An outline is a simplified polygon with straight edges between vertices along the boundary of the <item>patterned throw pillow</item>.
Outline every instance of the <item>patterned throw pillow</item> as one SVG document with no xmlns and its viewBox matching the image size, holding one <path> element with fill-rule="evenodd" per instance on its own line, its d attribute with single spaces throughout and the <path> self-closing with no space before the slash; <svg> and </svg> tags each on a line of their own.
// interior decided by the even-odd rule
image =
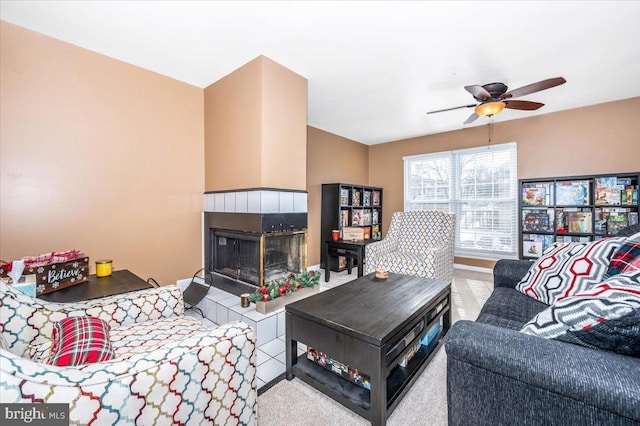
<svg viewBox="0 0 640 426">
<path fill-rule="evenodd" d="M 588 290 L 563 299 L 539 313 L 520 330 L 524 333 L 550 339 L 556 339 L 595 348 L 603 349 L 634 356 L 640 355 L 640 270 L 629 273 L 619 274 L 603 282 Z"/>
<path fill-rule="evenodd" d="M 544 252 L 543 256 L 536 261 L 515 288 L 519 291 L 537 300 L 550 305 L 564 298 L 585 290 L 602 281 L 605 275 L 612 255 L 625 239 L 623 236 L 614 238 L 607 238 L 592 242 L 584 243 L 570 242 L 552 246 Z"/>
<path fill-rule="evenodd" d="M 613 276 L 617 274 L 640 270 L 640 232 L 627 238 L 622 244 L 614 253 L 609 264 L 606 276 Z"/>
<path fill-rule="evenodd" d="M 72 366 L 105 361 L 114 358 L 115 354 L 109 339 L 110 326 L 101 319 L 88 316 L 79 316 L 77 317 L 69 317 L 55 323 L 53 327 L 51 357 L 48 364 L 60 366 Z"/>
</svg>

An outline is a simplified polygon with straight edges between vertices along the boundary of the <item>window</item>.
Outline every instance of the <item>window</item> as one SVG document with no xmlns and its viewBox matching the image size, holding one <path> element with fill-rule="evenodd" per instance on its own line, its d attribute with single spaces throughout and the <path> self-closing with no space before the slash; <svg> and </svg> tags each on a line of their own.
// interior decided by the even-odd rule
<svg viewBox="0 0 640 426">
<path fill-rule="evenodd" d="M 456 255 L 492 258 L 515 257 L 517 253 L 517 148 L 515 142 L 484 147 L 404 157 L 404 211 L 432 209 L 455 213 L 456 217 L 456 236 L 455 249 Z"/>
</svg>

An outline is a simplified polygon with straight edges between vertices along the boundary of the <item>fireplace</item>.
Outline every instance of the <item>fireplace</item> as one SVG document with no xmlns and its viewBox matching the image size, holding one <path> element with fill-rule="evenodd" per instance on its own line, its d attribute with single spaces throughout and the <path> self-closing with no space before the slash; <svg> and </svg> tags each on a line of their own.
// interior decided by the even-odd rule
<svg viewBox="0 0 640 426">
<path fill-rule="evenodd" d="M 270 282 L 287 276 L 292 273 L 300 273 L 306 271 L 307 263 L 307 233 L 306 192 L 266 189 L 254 190 L 224 191 L 207 193 L 214 202 L 208 203 L 204 218 L 204 255 L 205 267 L 217 274 L 223 275 L 237 282 L 239 286 L 246 288 L 246 284 L 253 286 L 264 286 Z M 293 208 L 295 199 L 299 199 L 298 207 Z"/>
<path fill-rule="evenodd" d="M 291 273 L 300 273 L 306 270 L 306 230 L 286 232 L 268 233 L 262 234 L 213 228 L 209 230 L 211 235 L 209 239 L 212 245 L 211 249 L 210 270 L 234 279 L 239 280 L 257 286 L 285 277 Z"/>
</svg>

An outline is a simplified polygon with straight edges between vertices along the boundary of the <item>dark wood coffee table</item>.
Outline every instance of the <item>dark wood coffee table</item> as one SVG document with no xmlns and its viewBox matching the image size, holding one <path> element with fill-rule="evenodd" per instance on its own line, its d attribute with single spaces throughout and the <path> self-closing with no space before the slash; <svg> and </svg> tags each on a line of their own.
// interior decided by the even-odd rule
<svg viewBox="0 0 640 426">
<path fill-rule="evenodd" d="M 145 289 L 154 288 L 151 284 L 127 270 L 113 271 L 112 276 L 106 277 L 96 277 L 96 275 L 89 275 L 87 282 L 68 287 L 49 293 L 38 296 L 38 298 L 51 302 L 73 302 L 82 301 L 140 290 Z"/>
<path fill-rule="evenodd" d="M 387 280 L 379 281 L 371 274 L 296 302 L 286 305 L 286 376 L 289 381 L 295 376 L 309 384 L 376 425 L 384 425 L 388 416 L 395 408 L 435 354 L 450 326 L 450 283 L 434 280 L 391 273 Z M 370 391 L 350 382 L 308 360 L 306 354 L 296 357 L 298 341 L 324 353 L 333 359 L 349 366 L 370 377 Z M 427 346 L 422 347 L 405 367 L 399 367 L 399 363 L 415 344 L 421 340 L 428 328 L 442 317 L 442 332 Z M 423 322 L 423 327 L 414 337 L 404 339 Z M 403 339 L 405 344 L 400 352 L 393 350 Z"/>
</svg>

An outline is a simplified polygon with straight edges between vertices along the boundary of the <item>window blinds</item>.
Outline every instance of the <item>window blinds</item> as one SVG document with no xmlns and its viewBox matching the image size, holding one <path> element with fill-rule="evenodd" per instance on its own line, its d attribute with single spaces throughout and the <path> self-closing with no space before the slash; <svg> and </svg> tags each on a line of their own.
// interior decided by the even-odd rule
<svg viewBox="0 0 640 426">
<path fill-rule="evenodd" d="M 517 144 L 514 142 L 483 147 L 404 157 L 404 211 L 432 209 L 455 213 L 456 217 L 456 255 L 485 258 L 516 257 L 517 250 Z"/>
</svg>

